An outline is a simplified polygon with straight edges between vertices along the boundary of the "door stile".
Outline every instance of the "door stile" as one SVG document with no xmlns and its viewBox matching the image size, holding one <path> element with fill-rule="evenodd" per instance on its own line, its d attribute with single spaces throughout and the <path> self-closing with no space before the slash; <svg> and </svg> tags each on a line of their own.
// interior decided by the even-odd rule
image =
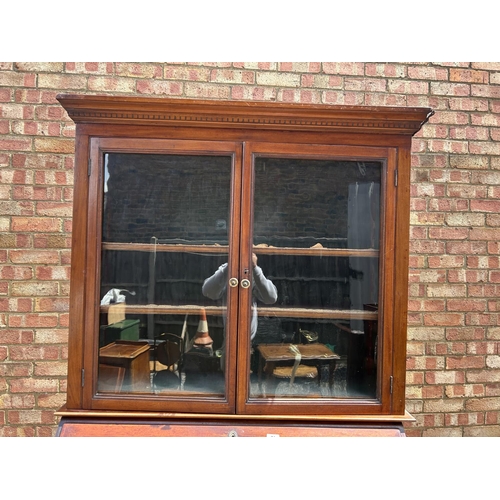
<svg viewBox="0 0 500 500">
<path fill-rule="evenodd" d="M 237 381 L 237 413 L 242 413 L 249 396 L 249 384 L 251 340 L 252 288 L 253 273 L 252 268 L 252 261 L 253 195 L 253 166 L 251 149 L 246 142 L 243 146 L 242 191 L 240 242 L 240 260 L 239 289 L 240 293 L 239 302 L 238 329 L 238 349 L 237 360 L 238 364 Z M 241 284 L 246 278 L 252 284 L 247 288 L 243 288 Z"/>
<path fill-rule="evenodd" d="M 236 277 L 240 283 L 240 270 L 241 224 L 242 189 L 243 177 L 243 157 L 242 146 L 235 148 L 232 165 L 232 179 L 230 207 L 230 225 L 228 265 L 228 278 Z M 239 313 L 240 287 L 228 287 L 227 308 L 226 341 L 225 371 L 227 399 L 231 413 L 235 413 L 237 390 L 236 386 L 237 374 L 237 353 L 238 347 Z"/>
</svg>

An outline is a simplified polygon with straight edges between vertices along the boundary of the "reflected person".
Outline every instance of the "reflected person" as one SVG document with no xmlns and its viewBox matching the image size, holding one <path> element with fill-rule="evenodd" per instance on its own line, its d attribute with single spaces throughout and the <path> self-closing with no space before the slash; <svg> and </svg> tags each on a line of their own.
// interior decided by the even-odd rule
<svg viewBox="0 0 500 500">
<path fill-rule="evenodd" d="M 263 303 L 268 305 L 273 304 L 277 301 L 277 289 L 271 280 L 267 279 L 262 270 L 257 264 L 258 259 L 254 252 L 252 256 L 253 277 L 252 284 L 252 309 L 251 332 L 251 340 L 256 336 L 258 320 L 257 313 L 257 306 L 256 299 Z M 202 292 L 204 296 L 213 300 L 217 300 L 225 298 L 228 280 L 228 264 L 224 262 L 213 275 L 205 280 L 202 287 Z"/>
</svg>

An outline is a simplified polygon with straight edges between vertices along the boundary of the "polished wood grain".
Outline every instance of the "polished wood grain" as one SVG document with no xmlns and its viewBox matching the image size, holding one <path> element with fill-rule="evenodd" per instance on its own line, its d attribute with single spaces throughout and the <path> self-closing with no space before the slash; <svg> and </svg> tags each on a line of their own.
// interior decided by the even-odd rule
<svg viewBox="0 0 500 500">
<path fill-rule="evenodd" d="M 356 425 L 350 424 L 345 425 L 339 424 L 307 425 L 303 423 L 285 424 L 278 425 L 274 422 L 253 422 L 244 424 L 237 421 L 229 423 L 224 421 L 203 421 L 202 425 L 198 422 L 187 422 L 167 420 L 158 422 L 152 421 L 139 422 L 118 420 L 108 421 L 90 420 L 86 422 L 81 422 L 64 419 L 59 424 L 57 435 L 61 437 L 222 437 L 333 437 L 406 437 L 402 425 L 388 423 Z"/>
</svg>

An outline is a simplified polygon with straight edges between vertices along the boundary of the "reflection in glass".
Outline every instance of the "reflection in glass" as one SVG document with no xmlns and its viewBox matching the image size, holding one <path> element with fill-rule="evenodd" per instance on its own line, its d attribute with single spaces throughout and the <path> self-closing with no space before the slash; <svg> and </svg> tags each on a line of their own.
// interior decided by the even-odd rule
<svg viewBox="0 0 500 500">
<path fill-rule="evenodd" d="M 277 289 L 273 282 L 266 277 L 262 269 L 258 264 L 258 257 L 254 253 L 252 256 L 252 278 L 251 282 L 252 290 L 252 313 L 250 329 L 250 338 L 254 339 L 258 329 L 258 325 L 257 302 L 269 305 L 276 303 L 277 299 Z M 213 300 L 223 300 L 227 293 L 227 285 L 230 280 L 227 271 L 227 263 L 225 263 L 217 269 L 215 273 L 204 281 L 202 289 L 203 295 Z M 225 346 L 225 341 L 221 350 L 221 364 L 223 370 L 224 368 Z"/>
<path fill-rule="evenodd" d="M 378 329 L 378 307 L 381 162 L 369 162 L 271 158 L 255 157 L 254 220 L 253 234 L 254 250 L 267 274 L 276 286 L 278 298 L 274 306 L 259 307 L 259 327 L 253 341 L 251 357 L 250 391 L 251 397 L 323 397 L 350 398 L 375 397 Z"/>
<path fill-rule="evenodd" d="M 229 212 L 232 157 L 222 156 L 109 153 L 104 155 L 103 208 L 101 274 L 101 307 L 99 334 L 99 369 L 98 388 L 99 392 L 148 393 L 184 397 L 206 394 L 224 396 L 225 382 L 219 359 L 224 337 L 223 305 L 225 296 L 214 302 L 202 295 L 203 280 L 228 259 Z"/>
</svg>

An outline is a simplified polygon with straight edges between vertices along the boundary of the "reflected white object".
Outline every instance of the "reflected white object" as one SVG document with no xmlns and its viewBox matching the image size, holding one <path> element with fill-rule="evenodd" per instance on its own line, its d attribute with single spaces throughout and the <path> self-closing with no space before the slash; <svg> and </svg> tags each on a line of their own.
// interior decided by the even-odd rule
<svg viewBox="0 0 500 500">
<path fill-rule="evenodd" d="M 126 292 L 134 296 L 136 292 L 123 289 L 113 288 L 106 293 L 102 299 L 100 305 L 107 305 L 117 303 L 124 303 L 126 299 L 122 292 Z"/>
</svg>

